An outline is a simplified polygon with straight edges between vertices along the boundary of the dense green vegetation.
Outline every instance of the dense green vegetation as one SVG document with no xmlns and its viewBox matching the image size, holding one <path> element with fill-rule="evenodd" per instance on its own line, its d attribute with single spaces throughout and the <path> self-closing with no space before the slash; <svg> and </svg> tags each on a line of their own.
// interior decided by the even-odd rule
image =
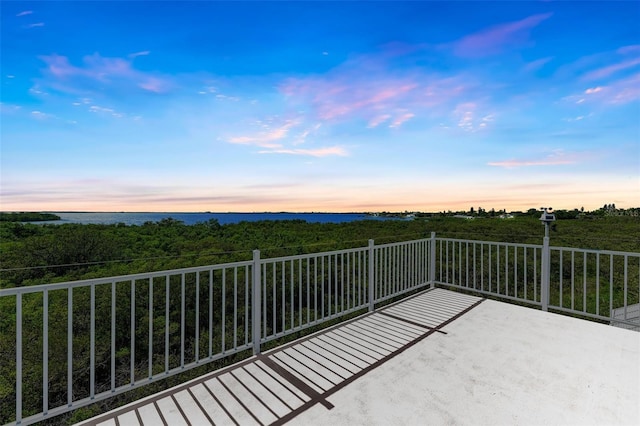
<svg viewBox="0 0 640 426">
<path fill-rule="evenodd" d="M 0 288 L 118 275 L 251 259 L 251 250 L 260 248 L 263 257 L 269 257 L 365 246 L 370 238 L 379 243 L 425 238 L 433 231 L 440 237 L 513 242 L 541 243 L 544 230 L 538 219 L 532 216 L 523 216 L 512 219 L 482 218 L 471 220 L 447 217 L 435 217 L 412 220 L 364 221 L 336 224 L 307 223 L 303 221 L 278 221 L 244 222 L 222 226 L 215 220 L 190 226 L 171 218 L 156 222 L 148 222 L 141 226 L 64 224 L 60 225 L 41 225 L 7 222 L 0 223 Z M 566 220 L 559 220 L 552 225 L 551 245 L 611 250 L 640 251 L 640 217 L 616 216 Z"/>
<path fill-rule="evenodd" d="M 439 237 L 541 244 L 545 230 L 534 213 L 511 219 L 481 217 L 471 220 L 438 215 L 412 220 L 365 221 L 337 224 L 316 224 L 299 221 L 245 222 L 221 226 L 216 220 L 188 226 L 172 218 L 138 226 L 112 225 L 39 225 L 9 222 L 0 222 L 0 288 L 5 288 L 221 263 L 251 259 L 253 249 L 260 249 L 262 258 L 367 246 L 367 239 L 374 239 L 377 244 L 426 238 L 434 231 Z M 551 245 L 640 252 L 640 218 L 630 216 L 578 215 L 555 222 L 551 235 Z M 32 295 L 23 298 L 25 357 L 24 382 L 25 414 L 41 410 L 42 328 L 42 295 Z M 7 360 L 0 365 L 0 424 L 12 420 L 15 397 L 15 346 L 15 298 L 0 298 L 0 359 Z M 88 288 L 74 290 L 73 339 L 74 395 L 86 395 L 88 378 Z M 117 288 L 117 354 L 118 383 L 126 383 L 129 374 L 130 310 L 129 286 L 126 282 Z M 49 294 L 50 348 L 66 348 L 67 292 L 63 290 Z M 52 406 L 66 403 L 66 352 L 50 350 L 49 372 L 51 391 L 49 397 Z M 52 423 L 78 421 L 130 398 L 136 398 L 186 378 L 178 376 L 134 391 L 132 395 L 119 396 L 97 407 L 88 407 L 57 419 Z M 101 378 L 109 375 L 110 351 L 109 320 L 97 323 L 96 353 L 97 383 L 105 383 Z M 136 330 L 136 377 L 145 377 L 148 320 L 142 316 Z M 98 288 L 95 293 L 98 318 L 110 318 L 109 307 L 110 293 L 107 288 Z M 149 301 L 149 283 L 136 283 L 136 312 L 143 312 Z M 160 315 L 154 321 L 154 349 L 163 354 L 163 330 L 165 318 Z M 179 360 L 180 333 L 172 328 L 169 365 L 176 366 Z M 193 376 L 249 355 L 244 352 L 185 374 Z M 179 299 L 171 299 L 171 327 L 179 325 Z M 224 338 L 230 343 L 235 331 L 239 340 L 243 339 L 244 328 L 239 326 L 235 329 L 230 325 Z M 152 293 L 154 306 L 164 306 L 163 289 L 159 285 Z M 195 292 L 189 289 L 186 310 L 193 312 Z M 209 336 L 204 330 L 200 335 L 200 351 L 204 350 Z M 193 335 L 193 317 L 189 313 L 187 336 Z M 165 359 L 160 357 L 153 363 L 161 369 Z M 223 336 L 213 336 L 214 343 L 218 345 Z M 185 342 L 187 348 L 193 348 L 193 338 Z M 223 319 L 213 318 L 219 324 Z"/>
<path fill-rule="evenodd" d="M 30 222 L 49 221 L 60 220 L 60 217 L 54 214 L 50 213 L 24 212 L 0 212 L 0 222 Z"/>
</svg>

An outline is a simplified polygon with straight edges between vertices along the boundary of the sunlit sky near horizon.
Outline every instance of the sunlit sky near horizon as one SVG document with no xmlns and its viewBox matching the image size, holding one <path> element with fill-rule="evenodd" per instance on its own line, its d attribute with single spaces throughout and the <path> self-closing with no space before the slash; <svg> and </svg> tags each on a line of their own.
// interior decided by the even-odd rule
<svg viewBox="0 0 640 426">
<path fill-rule="evenodd" d="M 595 209 L 607 203 L 626 208 L 640 205 L 640 2 L 484 1 L 462 2 L 307 2 L 1 1 L 1 131 L 0 211 L 426 211 L 484 209 L 524 210 L 541 207 Z"/>
</svg>

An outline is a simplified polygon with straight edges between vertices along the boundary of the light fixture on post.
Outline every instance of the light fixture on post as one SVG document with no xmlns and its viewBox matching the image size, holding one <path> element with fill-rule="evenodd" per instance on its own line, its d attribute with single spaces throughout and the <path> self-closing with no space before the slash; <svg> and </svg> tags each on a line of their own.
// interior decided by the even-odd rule
<svg viewBox="0 0 640 426">
<path fill-rule="evenodd" d="M 540 220 L 545 226 L 545 237 L 549 237 L 549 231 L 551 223 L 552 222 L 556 220 L 555 214 L 553 212 L 553 208 L 551 207 L 541 207 L 542 213 L 540 219 Z"/>
</svg>

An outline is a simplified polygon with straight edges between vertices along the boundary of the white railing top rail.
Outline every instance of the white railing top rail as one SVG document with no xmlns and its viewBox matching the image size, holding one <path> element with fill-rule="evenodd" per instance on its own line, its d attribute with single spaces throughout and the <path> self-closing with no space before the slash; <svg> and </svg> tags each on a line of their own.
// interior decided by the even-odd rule
<svg viewBox="0 0 640 426">
<path fill-rule="evenodd" d="M 121 282 L 134 281 L 152 278 L 163 277 L 170 275 L 175 275 L 202 272 L 213 270 L 218 270 L 252 265 L 252 260 L 247 261 L 242 261 L 194 267 L 149 272 L 89 279 L 37 285 L 0 289 L 0 297 L 20 294 L 24 294 L 41 292 L 45 290 L 57 290 L 95 285 L 106 284 L 114 282 Z"/>
<path fill-rule="evenodd" d="M 590 249 L 578 248 L 559 246 L 550 246 L 550 249 L 553 250 L 572 251 L 586 253 L 610 255 L 621 256 L 627 256 L 640 257 L 640 252 L 632 252 L 612 250 L 596 249 Z"/>
<path fill-rule="evenodd" d="M 504 242 L 496 241 L 474 240 L 463 239 L 453 238 L 445 238 L 437 237 L 436 239 L 437 241 L 452 242 L 465 242 L 479 244 L 486 244 L 506 246 L 512 247 L 533 248 L 541 248 L 543 244 L 519 243 Z"/>
<path fill-rule="evenodd" d="M 309 253 L 294 255 L 284 256 L 265 258 L 261 258 L 260 261 L 261 264 L 265 263 L 269 263 L 295 260 L 316 258 L 319 257 L 353 253 L 366 251 L 369 248 L 365 246 L 366 247 L 361 247 L 345 249 L 329 251 Z"/>
<path fill-rule="evenodd" d="M 425 238 L 423 239 L 413 240 L 398 242 L 389 243 L 381 244 L 376 244 L 374 248 L 376 249 L 380 249 L 397 246 L 408 245 L 414 244 L 418 242 L 430 241 L 430 238 Z"/>
</svg>

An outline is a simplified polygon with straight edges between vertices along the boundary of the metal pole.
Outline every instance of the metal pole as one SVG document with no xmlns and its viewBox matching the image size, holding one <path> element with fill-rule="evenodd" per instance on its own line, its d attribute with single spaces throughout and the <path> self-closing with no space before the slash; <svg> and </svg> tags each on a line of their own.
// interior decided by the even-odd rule
<svg viewBox="0 0 640 426">
<path fill-rule="evenodd" d="M 430 246 L 429 255 L 429 280 L 430 286 L 432 289 L 435 285 L 436 267 L 436 232 L 431 232 Z"/>
<path fill-rule="evenodd" d="M 16 296 L 16 368 L 16 424 L 22 424 L 22 391 L 23 369 L 23 357 L 22 350 L 23 346 L 22 331 L 22 293 L 18 293 Z"/>
<path fill-rule="evenodd" d="M 374 240 L 370 239 L 368 242 L 368 261 L 369 259 L 368 267 L 368 286 L 369 308 L 370 313 L 374 310 L 375 300 L 375 285 L 374 272 L 375 262 L 374 255 L 375 257 L 374 248 Z"/>
<path fill-rule="evenodd" d="M 261 337 L 261 326 L 260 322 L 261 314 L 261 275 L 260 254 L 260 250 L 253 250 L 253 266 L 252 301 L 252 306 L 251 310 L 252 314 L 252 329 L 253 351 L 254 355 L 257 355 L 261 353 L 261 347 L 260 343 Z"/>
<path fill-rule="evenodd" d="M 550 258 L 549 237 L 545 235 L 543 242 L 542 256 L 541 287 L 541 295 L 542 311 L 548 311 L 549 294 L 550 280 Z M 546 226 L 548 229 L 548 224 Z"/>
<path fill-rule="evenodd" d="M 541 265 L 541 305 L 543 311 L 548 311 L 550 288 L 550 256 L 549 237 L 550 223 L 556 220 L 552 207 L 542 207 L 542 213 L 540 219 L 545 224 L 545 236 L 543 242 Z"/>
</svg>

